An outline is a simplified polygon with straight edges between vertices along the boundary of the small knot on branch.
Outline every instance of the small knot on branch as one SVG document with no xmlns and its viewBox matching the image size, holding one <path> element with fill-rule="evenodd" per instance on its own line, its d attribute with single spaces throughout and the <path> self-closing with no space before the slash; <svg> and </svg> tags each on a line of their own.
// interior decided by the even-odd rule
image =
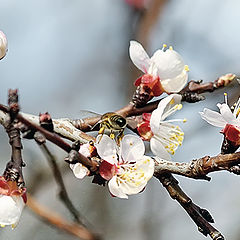
<svg viewBox="0 0 240 240">
<path fill-rule="evenodd" d="M 191 161 L 189 166 L 193 175 L 198 179 L 204 179 L 208 181 L 212 180 L 211 179 L 211 177 L 209 177 L 206 175 L 207 173 L 204 168 L 206 162 L 208 162 L 210 158 L 210 156 L 206 156 L 204 157 L 199 159 L 195 159 Z"/>
<path fill-rule="evenodd" d="M 51 132 L 53 132 L 54 128 L 54 127 L 51 116 L 50 115 L 47 111 L 46 113 L 41 114 L 40 112 L 39 115 L 39 120 L 40 126 L 47 130 Z"/>
</svg>

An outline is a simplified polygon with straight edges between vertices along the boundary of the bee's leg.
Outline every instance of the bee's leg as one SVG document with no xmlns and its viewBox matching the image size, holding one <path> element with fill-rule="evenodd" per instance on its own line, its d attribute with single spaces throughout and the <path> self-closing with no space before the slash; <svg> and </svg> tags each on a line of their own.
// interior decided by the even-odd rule
<svg viewBox="0 0 240 240">
<path fill-rule="evenodd" d="M 99 131 L 98 134 L 99 135 L 101 135 L 99 139 L 98 144 L 100 142 L 103 136 L 105 128 L 105 126 L 102 126 Z"/>
<path fill-rule="evenodd" d="M 124 130 L 121 130 L 118 135 L 117 138 L 117 143 L 119 144 L 121 141 L 124 135 Z"/>
<path fill-rule="evenodd" d="M 115 136 L 112 130 L 111 130 L 110 134 L 110 138 L 113 139 L 115 138 Z"/>
</svg>

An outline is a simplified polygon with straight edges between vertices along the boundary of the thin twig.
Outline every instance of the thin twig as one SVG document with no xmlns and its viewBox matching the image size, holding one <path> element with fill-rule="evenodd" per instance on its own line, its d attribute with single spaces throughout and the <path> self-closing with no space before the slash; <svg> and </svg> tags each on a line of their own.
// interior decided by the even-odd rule
<svg viewBox="0 0 240 240">
<path fill-rule="evenodd" d="M 68 222 L 60 216 L 51 210 L 37 202 L 33 197 L 28 194 L 28 200 L 27 205 L 29 209 L 33 211 L 36 215 L 40 217 L 46 222 L 57 228 L 66 232 L 83 240 L 99 240 L 100 238 L 101 237 L 95 235 L 89 231 L 89 230 L 82 226 L 76 223 L 70 223 Z"/>
<path fill-rule="evenodd" d="M 59 187 L 59 196 L 61 200 L 72 215 L 77 223 L 84 225 L 83 222 L 83 217 L 81 217 L 78 211 L 73 204 L 69 197 L 63 180 L 60 169 L 59 168 L 55 158 L 52 154 L 49 149 L 44 142 L 43 144 L 39 144 L 39 146 L 44 153 L 52 170 L 54 177 Z"/>
</svg>

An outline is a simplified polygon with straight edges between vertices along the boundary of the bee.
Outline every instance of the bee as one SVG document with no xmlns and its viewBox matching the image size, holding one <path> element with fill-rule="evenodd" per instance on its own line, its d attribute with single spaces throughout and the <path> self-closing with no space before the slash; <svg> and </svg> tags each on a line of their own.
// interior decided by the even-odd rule
<svg viewBox="0 0 240 240">
<path fill-rule="evenodd" d="M 114 132 L 118 132 L 117 137 L 118 142 L 123 136 L 124 129 L 126 128 L 127 124 L 127 122 L 125 118 L 113 112 L 109 112 L 102 115 L 101 119 L 98 123 L 100 124 L 100 127 L 99 134 L 104 134 L 105 130 L 111 131 L 110 132 L 110 138 L 114 139 L 115 137 L 115 136 Z M 98 141 L 101 141 L 101 137 L 100 140 Z"/>
<path fill-rule="evenodd" d="M 81 129 L 82 124 L 84 124 L 86 119 L 90 117 L 99 117 L 101 116 L 100 120 L 93 126 L 88 125 L 90 129 L 93 130 L 98 126 L 99 126 L 99 130 L 98 135 L 106 133 L 104 132 L 110 133 L 110 136 L 113 140 L 117 135 L 117 141 L 119 142 L 123 136 L 124 129 L 125 129 L 127 125 L 127 121 L 123 116 L 119 115 L 114 112 L 109 112 L 102 115 L 92 112 L 84 110 L 81 110 L 81 115 L 85 116 L 85 118 L 75 120 L 71 120 L 71 122 L 76 128 Z M 99 143 L 102 138 L 102 135 L 99 140 Z"/>
</svg>

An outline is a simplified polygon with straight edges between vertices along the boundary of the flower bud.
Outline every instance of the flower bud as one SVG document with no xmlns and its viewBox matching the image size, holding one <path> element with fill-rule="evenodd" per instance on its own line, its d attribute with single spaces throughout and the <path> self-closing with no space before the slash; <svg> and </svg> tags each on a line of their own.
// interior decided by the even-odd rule
<svg viewBox="0 0 240 240">
<path fill-rule="evenodd" d="M 0 33 L 0 60 L 5 57 L 6 53 L 8 49 L 8 45 L 6 36 L 5 35 L 1 30 Z"/>
</svg>

